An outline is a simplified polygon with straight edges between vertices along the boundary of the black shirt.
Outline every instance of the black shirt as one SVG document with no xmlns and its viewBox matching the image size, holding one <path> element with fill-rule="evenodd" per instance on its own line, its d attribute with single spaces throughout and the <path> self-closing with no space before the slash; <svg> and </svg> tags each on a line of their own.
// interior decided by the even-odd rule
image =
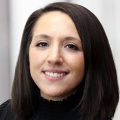
<svg viewBox="0 0 120 120">
<path fill-rule="evenodd" d="M 27 120 L 78 120 L 80 119 L 80 115 L 79 110 L 80 109 L 78 105 L 81 99 L 82 95 L 80 90 L 79 90 L 74 94 L 73 94 L 66 99 L 65 99 L 61 101 L 51 101 L 51 100 L 49 101 L 39 96 L 39 103 L 37 109 L 36 107 L 36 112 Z M 19 118 L 15 119 L 15 118 L 10 105 L 10 100 L 7 101 L 0 106 L 0 120 L 20 120 Z M 106 118 L 106 120 L 111 120 L 110 118 Z"/>
</svg>

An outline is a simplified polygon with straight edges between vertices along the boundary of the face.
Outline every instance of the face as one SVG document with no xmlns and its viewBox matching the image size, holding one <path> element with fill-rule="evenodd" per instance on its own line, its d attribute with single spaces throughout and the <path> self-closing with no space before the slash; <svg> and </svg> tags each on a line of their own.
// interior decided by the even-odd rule
<svg viewBox="0 0 120 120">
<path fill-rule="evenodd" d="M 33 79 L 35 83 L 38 87 L 40 90 L 41 96 L 49 100 L 61 100 L 65 98 L 76 91 L 78 86 L 81 82 L 83 78 L 84 74 L 84 66 L 85 68 L 84 60 L 84 56 L 81 43 L 80 37 L 73 22 L 70 17 L 66 14 L 62 12 L 58 11 L 53 11 L 51 12 L 45 13 L 39 18 L 34 27 L 33 32 L 33 36 L 29 49 L 29 54 L 30 72 Z"/>
</svg>

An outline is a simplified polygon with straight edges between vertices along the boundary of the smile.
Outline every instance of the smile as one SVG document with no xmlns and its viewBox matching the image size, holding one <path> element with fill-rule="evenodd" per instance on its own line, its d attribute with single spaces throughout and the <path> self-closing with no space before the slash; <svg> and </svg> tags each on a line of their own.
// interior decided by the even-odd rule
<svg viewBox="0 0 120 120">
<path fill-rule="evenodd" d="M 68 73 L 63 72 L 65 73 L 61 73 L 51 72 L 45 72 L 45 74 L 51 77 L 62 77 L 66 75 Z"/>
</svg>

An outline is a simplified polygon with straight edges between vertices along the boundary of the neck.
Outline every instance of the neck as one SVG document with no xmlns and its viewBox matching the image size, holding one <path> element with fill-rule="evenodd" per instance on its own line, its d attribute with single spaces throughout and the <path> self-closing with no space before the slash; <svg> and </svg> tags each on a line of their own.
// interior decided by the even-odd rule
<svg viewBox="0 0 120 120">
<path fill-rule="evenodd" d="M 54 101 L 63 101 L 63 99 L 65 99 L 69 96 L 76 93 L 77 89 L 74 89 L 73 91 L 66 94 L 64 94 L 60 96 L 51 96 L 47 95 L 40 91 L 40 96 L 45 99 L 49 101 L 51 100 Z"/>
</svg>

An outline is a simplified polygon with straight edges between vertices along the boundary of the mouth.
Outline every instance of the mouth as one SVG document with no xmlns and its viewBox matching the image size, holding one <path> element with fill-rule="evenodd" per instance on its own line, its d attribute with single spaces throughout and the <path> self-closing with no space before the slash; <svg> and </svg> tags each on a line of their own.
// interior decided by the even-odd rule
<svg viewBox="0 0 120 120">
<path fill-rule="evenodd" d="M 69 72 L 57 71 L 43 71 L 44 74 L 50 77 L 52 77 L 57 78 L 66 76 Z"/>
</svg>

